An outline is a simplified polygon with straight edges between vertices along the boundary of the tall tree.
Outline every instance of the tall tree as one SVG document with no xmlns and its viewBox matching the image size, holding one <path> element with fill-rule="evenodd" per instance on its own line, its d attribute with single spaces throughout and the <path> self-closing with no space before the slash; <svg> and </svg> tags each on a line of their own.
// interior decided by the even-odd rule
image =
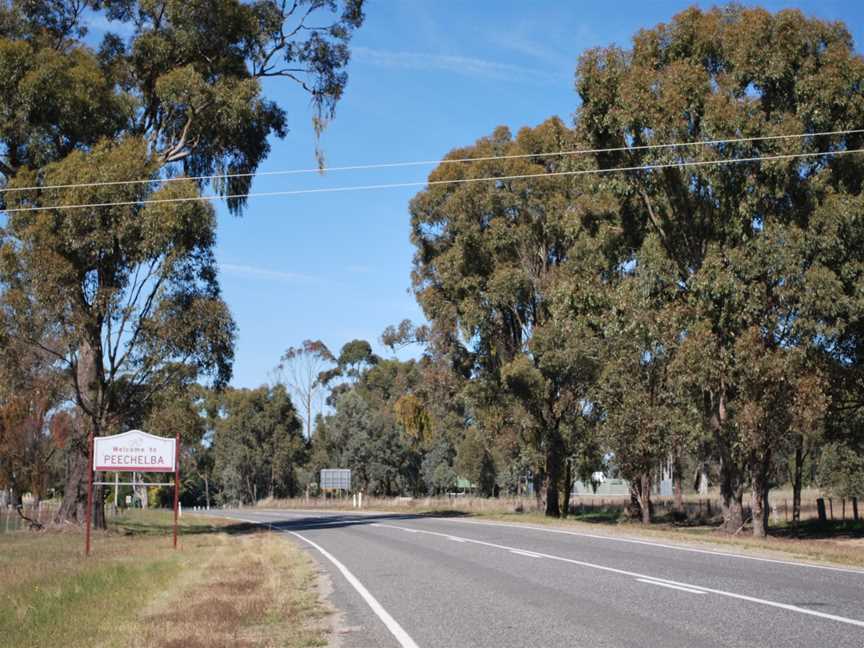
<svg viewBox="0 0 864 648">
<path fill-rule="evenodd" d="M 199 194 L 211 174 L 228 173 L 232 177 L 211 183 L 236 214 L 243 206 L 255 170 L 269 152 L 269 136 L 285 136 L 285 110 L 262 95 L 261 80 L 271 76 L 292 80 L 312 97 L 319 131 L 331 116 L 345 86 L 350 36 L 363 21 L 362 0 L 242 3 L 238 0 L 92 3 L 12 0 L 0 6 L 0 141 L 0 175 L 6 190 L 0 194 L 0 207 L 10 216 L 2 237 L 3 316 L 12 319 L 15 334 L 32 342 L 40 321 L 52 324 L 54 345 L 45 348 L 63 364 L 89 428 L 95 435 L 109 430 L 128 400 L 121 385 L 158 385 L 172 381 L 172 367 L 186 362 L 223 383 L 230 376 L 233 324 L 219 294 L 212 251 L 215 222 L 211 208 L 200 205 Z M 69 447 L 74 456 L 60 517 L 81 519 L 86 464 L 82 430 Z M 128 37 L 107 33 L 96 52 L 85 43 L 84 11 L 126 24 Z M 65 204 L 101 204 L 118 202 L 127 204 L 66 210 L 54 207 Z M 180 175 L 200 178 L 161 186 L 155 181 Z M 154 198 L 175 201 L 144 206 L 141 201 Z"/>
<path fill-rule="evenodd" d="M 195 202 L 100 208 L 96 215 L 89 211 L 66 212 L 41 206 L 39 198 L 27 191 L 14 194 L 8 201 L 15 205 L 38 205 L 38 210 L 11 213 L 0 251 L 0 276 L 6 287 L 0 307 L 10 329 L 21 340 L 28 341 L 53 357 L 69 377 L 75 400 L 88 423 L 67 446 L 76 458 L 71 463 L 59 516 L 64 519 L 81 519 L 87 472 L 86 431 L 97 436 L 116 429 L 130 411 L 185 377 L 190 368 L 223 383 L 230 377 L 234 324 L 219 292 L 212 249 L 215 241 L 215 216 L 210 206 Z M 62 184 L 109 178 L 120 180 L 145 174 L 150 167 L 144 142 L 133 137 L 118 144 L 98 144 L 88 153 L 78 150 L 40 170 L 47 183 Z M 130 193 L 119 186 L 76 189 L 81 200 L 99 202 Z M 198 190 L 190 183 L 174 183 L 155 196 L 196 196 Z M 11 185 L 34 183 L 36 174 L 20 171 Z M 33 337 L 33 331 L 50 330 L 49 341 Z M 104 522 L 97 507 L 96 526 Z"/>
<path fill-rule="evenodd" d="M 671 286 L 675 285 L 674 272 L 652 253 L 650 242 L 629 263 L 624 265 L 609 292 L 609 307 L 605 313 L 602 330 L 602 374 L 593 393 L 595 407 L 602 412 L 600 429 L 607 448 L 613 453 L 615 464 L 631 485 L 633 500 L 637 502 L 643 523 L 650 523 L 653 513 L 651 494 L 661 468 L 671 456 L 680 455 L 687 440 L 691 412 L 669 371 L 670 361 L 674 354 L 680 327 L 677 313 L 667 302 Z"/>
<path fill-rule="evenodd" d="M 291 497 L 298 494 L 301 486 L 297 478 L 297 467 L 306 461 L 307 447 L 302 434 L 302 429 L 288 394 L 282 385 L 270 388 L 226 390 L 220 398 L 219 411 L 213 442 L 215 470 L 225 484 L 229 500 L 253 503 L 265 497 Z"/>
<path fill-rule="evenodd" d="M 570 412 L 575 401 L 564 393 L 564 383 L 574 387 L 585 377 L 581 367 L 564 362 L 555 344 L 566 337 L 565 329 L 552 326 L 551 290 L 577 239 L 590 231 L 594 206 L 588 193 L 571 177 L 556 175 L 541 179 L 506 179 L 510 176 L 533 175 L 572 170 L 578 162 L 544 153 L 575 147 L 573 133 L 554 117 L 533 129 L 525 128 L 514 139 L 506 128 L 497 128 L 492 136 L 479 140 L 474 146 L 452 151 L 448 157 L 462 159 L 483 158 L 473 163 L 444 162 L 429 176 L 432 181 L 454 180 L 462 181 L 477 177 L 502 177 L 498 182 L 467 182 L 432 186 L 412 199 L 412 240 L 416 247 L 413 278 L 416 295 L 428 319 L 438 328 L 457 339 L 471 342 L 476 376 L 511 389 L 534 420 L 538 443 L 545 454 L 546 513 L 558 516 L 564 446 L 560 430 L 561 417 Z M 580 352 L 572 343 L 567 349 L 573 361 Z M 532 342 L 545 326 L 544 341 Z M 507 160 L 487 160 L 500 155 L 515 156 Z"/>
<path fill-rule="evenodd" d="M 300 346 L 288 348 L 283 354 L 275 370 L 276 383 L 286 385 L 299 404 L 305 425 L 306 438 L 311 439 L 313 435 L 313 420 L 322 407 L 327 383 L 331 376 L 332 366 L 337 360 L 321 340 L 304 340 Z"/>
</svg>

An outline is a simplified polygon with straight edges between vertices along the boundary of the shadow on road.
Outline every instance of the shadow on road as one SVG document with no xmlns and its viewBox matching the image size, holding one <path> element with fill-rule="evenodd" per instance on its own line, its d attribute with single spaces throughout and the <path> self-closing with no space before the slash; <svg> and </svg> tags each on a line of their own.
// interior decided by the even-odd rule
<svg viewBox="0 0 864 648">
<path fill-rule="evenodd" d="M 391 513 L 371 514 L 360 515 L 345 513 L 310 514 L 299 518 L 297 513 L 286 514 L 284 518 L 280 519 L 278 511 L 268 510 L 266 511 L 224 511 L 229 516 L 247 516 L 251 517 L 265 513 L 258 525 L 247 524 L 247 526 L 259 528 L 271 528 L 286 531 L 295 531 L 342 528 L 352 526 L 361 526 L 384 522 L 404 521 L 441 518 L 470 517 L 466 514 L 452 511 L 439 513 L 395 514 Z"/>
</svg>

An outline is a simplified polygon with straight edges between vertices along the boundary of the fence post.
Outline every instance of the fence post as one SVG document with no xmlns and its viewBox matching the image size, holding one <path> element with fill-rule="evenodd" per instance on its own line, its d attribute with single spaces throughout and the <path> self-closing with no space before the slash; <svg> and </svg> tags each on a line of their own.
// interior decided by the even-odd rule
<svg viewBox="0 0 864 648">
<path fill-rule="evenodd" d="M 826 522 L 826 514 L 825 503 L 824 498 L 817 498 L 816 503 L 817 504 L 818 518 L 820 522 Z"/>
</svg>

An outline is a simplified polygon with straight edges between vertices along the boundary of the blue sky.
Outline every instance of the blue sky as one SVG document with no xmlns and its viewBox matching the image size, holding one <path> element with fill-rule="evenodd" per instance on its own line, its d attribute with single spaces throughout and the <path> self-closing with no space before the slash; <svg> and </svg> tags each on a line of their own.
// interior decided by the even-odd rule
<svg viewBox="0 0 864 648">
<path fill-rule="evenodd" d="M 572 75 L 578 55 L 587 48 L 615 43 L 626 46 L 636 30 L 664 21 L 693 3 L 651 0 L 542 2 L 499 0 L 370 0 L 365 24 L 354 38 L 349 86 L 321 143 L 329 166 L 398 161 L 439 159 L 453 147 L 470 144 L 503 123 L 515 131 L 556 114 L 571 123 L 576 103 Z M 408 202 L 417 189 L 389 189 L 377 191 L 251 199 L 244 217 L 233 217 L 220 205 L 218 257 L 224 294 L 239 326 L 233 385 L 250 388 L 267 381 L 283 350 L 307 338 L 323 340 L 334 352 L 352 338 L 366 338 L 383 354 L 378 338 L 384 328 L 405 318 L 422 321 L 422 314 L 409 290 L 413 249 L 409 241 Z M 285 140 L 276 140 L 262 171 L 315 167 L 314 142 L 308 98 L 286 81 L 274 81 L 266 85 L 266 93 L 287 108 L 291 131 Z M 274 191 L 338 185 L 423 181 L 431 166 L 370 172 L 331 172 L 324 178 L 313 175 L 257 178 L 252 191 Z M 770 10 L 796 6 L 811 16 L 846 21 L 860 52 L 864 41 L 864 4 L 855 0 L 822 0 L 811 2 L 762 2 Z"/>
</svg>

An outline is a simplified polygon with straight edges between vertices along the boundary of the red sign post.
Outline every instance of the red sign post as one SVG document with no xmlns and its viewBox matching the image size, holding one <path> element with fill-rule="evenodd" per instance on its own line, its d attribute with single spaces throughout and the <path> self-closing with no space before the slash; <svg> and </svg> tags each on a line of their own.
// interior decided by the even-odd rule
<svg viewBox="0 0 864 648">
<path fill-rule="evenodd" d="M 132 430 L 121 434 L 103 437 L 95 437 L 91 431 L 89 439 L 89 473 L 86 517 L 85 546 L 85 555 L 89 556 L 91 547 L 91 534 L 94 484 L 103 485 L 117 485 L 117 482 L 94 482 L 95 472 L 145 472 L 174 473 L 174 481 L 163 483 L 149 483 L 145 485 L 174 485 L 173 547 L 177 549 L 179 506 L 179 488 L 180 484 L 179 463 L 180 442 L 179 429 L 174 439 L 155 436 L 139 430 Z M 125 484 L 136 486 L 134 480 Z"/>
</svg>

